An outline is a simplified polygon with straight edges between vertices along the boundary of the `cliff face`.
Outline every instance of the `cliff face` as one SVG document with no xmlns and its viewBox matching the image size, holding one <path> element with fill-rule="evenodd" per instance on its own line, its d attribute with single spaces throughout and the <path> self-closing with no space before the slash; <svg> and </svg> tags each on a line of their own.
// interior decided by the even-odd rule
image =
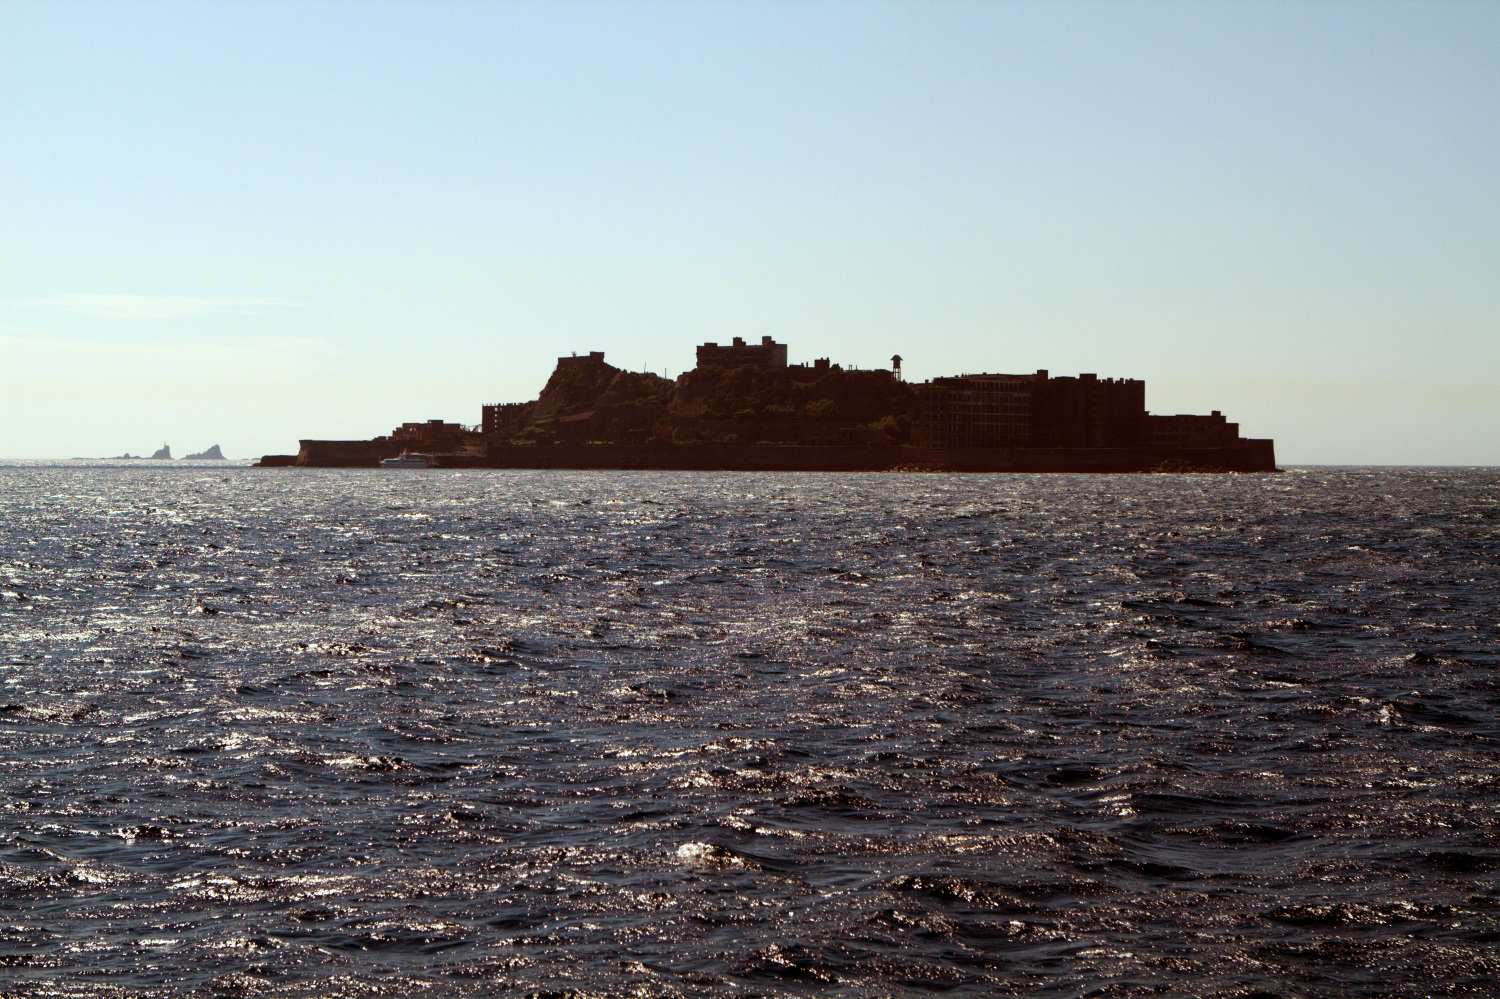
<svg viewBox="0 0 1500 999">
<path fill-rule="evenodd" d="M 666 405 L 673 391 L 674 383 L 660 376 L 650 373 L 617 370 L 610 382 L 596 400 L 596 407 L 617 406 Z"/>
<path fill-rule="evenodd" d="M 887 371 L 857 371 L 828 366 L 819 368 L 700 367 L 679 377 L 672 396 L 670 428 L 674 440 L 734 443 L 839 444 L 908 443 L 917 405 L 916 391 Z"/>
<path fill-rule="evenodd" d="M 676 417 L 717 419 L 752 418 L 864 425 L 889 417 L 915 416 L 917 401 L 914 390 L 887 371 L 856 371 L 833 367 L 823 369 L 797 368 L 776 369 L 741 367 L 733 368 L 697 368 L 679 377 L 670 405 Z"/>
<path fill-rule="evenodd" d="M 655 374 L 621 370 L 606 363 L 600 353 L 561 359 L 536 402 L 518 424 L 499 436 L 522 443 L 584 442 L 607 443 L 638 443 L 648 438 L 666 414 L 673 383 Z"/>
<path fill-rule="evenodd" d="M 533 419 L 544 419 L 573 414 L 594 408 L 595 401 L 603 393 L 619 370 L 603 361 L 602 354 L 583 357 L 561 358 L 537 400 L 533 412 Z"/>
<path fill-rule="evenodd" d="M 886 371 L 853 371 L 834 366 L 780 368 L 708 366 L 688 371 L 673 382 L 650 373 L 624 371 L 606 363 L 600 353 L 561 359 L 524 423 L 499 436 L 517 443 L 582 443 L 643 444 L 648 442 L 852 444 L 908 443 L 917 407 L 916 391 Z"/>
</svg>

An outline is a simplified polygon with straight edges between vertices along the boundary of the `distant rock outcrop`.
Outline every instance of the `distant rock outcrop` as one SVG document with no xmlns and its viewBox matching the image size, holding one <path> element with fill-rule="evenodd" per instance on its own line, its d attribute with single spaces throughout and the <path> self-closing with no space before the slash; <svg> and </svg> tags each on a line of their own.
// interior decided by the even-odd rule
<svg viewBox="0 0 1500 999">
<path fill-rule="evenodd" d="M 156 459 L 171 460 L 172 456 L 168 445 L 164 443 L 163 447 L 151 455 L 151 459 Z"/>
<path fill-rule="evenodd" d="M 184 460 L 227 460 L 220 450 L 220 446 L 216 444 L 202 452 L 187 455 Z"/>
</svg>

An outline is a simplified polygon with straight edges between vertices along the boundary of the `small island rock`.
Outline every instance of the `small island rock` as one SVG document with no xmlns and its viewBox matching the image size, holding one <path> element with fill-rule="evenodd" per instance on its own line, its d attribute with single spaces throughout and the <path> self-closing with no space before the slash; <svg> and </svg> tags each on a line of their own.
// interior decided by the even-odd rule
<svg viewBox="0 0 1500 999">
<path fill-rule="evenodd" d="M 203 452 L 191 454 L 187 455 L 184 460 L 227 460 L 221 451 L 219 445 L 215 444 Z"/>
<path fill-rule="evenodd" d="M 171 460 L 172 456 L 168 445 L 164 443 L 163 447 L 152 454 L 151 459 Z"/>
</svg>

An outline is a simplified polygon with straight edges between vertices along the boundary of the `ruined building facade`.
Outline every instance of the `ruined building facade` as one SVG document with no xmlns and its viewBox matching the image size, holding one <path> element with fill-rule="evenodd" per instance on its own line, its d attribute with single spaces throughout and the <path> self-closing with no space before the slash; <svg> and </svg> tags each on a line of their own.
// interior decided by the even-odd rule
<svg viewBox="0 0 1500 999">
<path fill-rule="evenodd" d="M 1100 378 L 1090 372 L 1076 377 L 1050 377 L 1045 369 L 1030 375 L 978 374 L 936 378 L 919 387 L 919 409 L 916 444 L 928 448 L 975 448 L 1018 447 L 1041 448 L 1217 447 L 1234 444 L 1238 439 L 1238 425 L 1227 422 L 1217 410 L 1208 416 L 1154 416 L 1145 411 L 1145 383 L 1137 379 Z"/>
</svg>

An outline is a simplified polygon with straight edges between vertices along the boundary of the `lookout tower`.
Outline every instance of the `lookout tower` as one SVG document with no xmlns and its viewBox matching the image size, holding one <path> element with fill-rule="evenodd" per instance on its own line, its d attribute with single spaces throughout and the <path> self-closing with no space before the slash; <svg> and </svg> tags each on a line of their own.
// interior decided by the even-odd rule
<svg viewBox="0 0 1500 999">
<path fill-rule="evenodd" d="M 893 373 L 897 380 L 903 380 L 901 367 L 902 361 L 902 357 L 898 354 L 892 356 L 891 360 Z"/>
</svg>

